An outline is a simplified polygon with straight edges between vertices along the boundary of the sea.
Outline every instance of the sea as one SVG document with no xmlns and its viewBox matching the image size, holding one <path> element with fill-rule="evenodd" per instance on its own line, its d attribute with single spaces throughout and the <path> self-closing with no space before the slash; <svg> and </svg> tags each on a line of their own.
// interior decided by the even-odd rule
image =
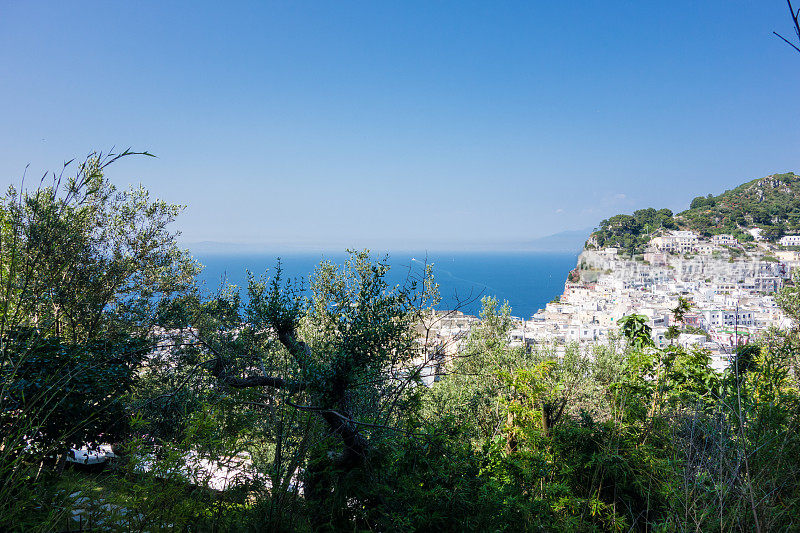
<svg viewBox="0 0 800 533">
<path fill-rule="evenodd" d="M 391 254 L 373 254 L 374 259 L 388 257 L 390 269 L 386 280 L 391 284 L 402 284 L 410 277 L 419 277 L 427 263 L 432 265 L 434 278 L 439 287 L 441 299 L 438 309 L 458 309 L 467 314 L 478 315 L 483 295 L 496 297 L 500 303 L 508 301 L 514 316 L 527 319 L 563 292 L 564 283 L 568 274 L 576 265 L 578 253 L 550 252 L 402 252 Z M 321 260 L 327 260 L 340 265 L 345 261 L 347 253 L 314 252 L 262 253 L 195 253 L 194 257 L 205 266 L 199 278 L 206 293 L 212 294 L 228 283 L 240 287 L 244 298 L 249 270 L 255 277 L 274 275 L 276 262 L 280 259 L 284 278 L 288 277 L 307 280 Z"/>
</svg>

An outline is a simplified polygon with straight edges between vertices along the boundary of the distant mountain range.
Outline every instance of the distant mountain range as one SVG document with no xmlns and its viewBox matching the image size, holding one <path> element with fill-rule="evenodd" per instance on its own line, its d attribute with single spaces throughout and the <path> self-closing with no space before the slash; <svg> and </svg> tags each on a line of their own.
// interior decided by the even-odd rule
<svg viewBox="0 0 800 533">
<path fill-rule="evenodd" d="M 752 180 L 716 196 L 695 197 L 688 209 L 675 215 L 668 209 L 640 209 L 631 215 L 621 214 L 602 221 L 596 231 L 591 228 L 565 231 L 527 241 L 502 241 L 453 244 L 443 242 L 414 246 L 399 242 L 389 242 L 367 247 L 379 250 L 424 250 L 478 252 L 526 251 L 531 252 L 578 253 L 591 235 L 590 244 L 601 247 L 615 246 L 632 251 L 640 251 L 647 245 L 652 233 L 660 229 L 690 229 L 706 236 L 724 233 L 732 234 L 741 241 L 752 240 L 747 228 L 760 227 L 764 238 L 774 241 L 786 234 L 800 234 L 800 176 L 790 172 Z M 343 244 L 241 243 L 203 241 L 185 243 L 192 253 L 203 255 L 216 255 L 257 254 L 270 252 L 293 253 L 312 253 L 322 250 L 343 250 L 349 247 Z"/>
<path fill-rule="evenodd" d="M 529 242 L 526 248 L 531 251 L 544 252 L 578 252 L 583 249 L 584 244 L 592 231 L 592 228 L 584 228 L 586 229 L 565 231 L 535 239 Z"/>
</svg>

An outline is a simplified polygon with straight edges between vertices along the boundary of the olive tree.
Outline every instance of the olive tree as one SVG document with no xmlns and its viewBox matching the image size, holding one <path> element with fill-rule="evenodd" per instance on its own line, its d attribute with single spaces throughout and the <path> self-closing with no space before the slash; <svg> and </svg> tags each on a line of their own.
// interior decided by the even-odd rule
<svg viewBox="0 0 800 533">
<path fill-rule="evenodd" d="M 348 522 L 358 518 L 353 501 L 366 506 L 374 496 L 372 473 L 383 457 L 382 452 L 394 436 L 416 432 L 415 413 L 422 387 L 421 372 L 429 362 L 417 329 L 425 313 L 438 299 L 430 268 L 410 273 L 404 285 L 391 286 L 386 279 L 389 268 L 387 259 L 373 260 L 367 251 L 351 251 L 343 266 L 324 260 L 311 277 L 308 287 L 296 280 L 285 280 L 279 264 L 272 278 L 250 279 L 245 299 L 234 291 L 205 302 L 196 302 L 178 322 L 192 324 L 191 333 L 196 344 L 183 350 L 185 378 L 163 396 L 174 398 L 179 388 L 192 389 L 212 375 L 216 406 L 223 397 L 232 410 L 250 417 L 250 426 L 243 429 L 251 443 L 259 439 L 267 448 L 266 465 L 273 487 L 293 485 L 292 478 L 302 483 L 307 504 L 318 519 L 338 519 Z M 267 498 L 279 498 L 281 491 L 271 490 Z"/>
<path fill-rule="evenodd" d="M 92 153 L 80 164 L 70 160 L 59 173 L 45 175 L 33 189 L 11 187 L 0 201 L 0 428 L 0 474 L 7 482 L 0 491 L 0 504 L 18 500 L 27 462 L 63 454 L 69 446 L 120 438 L 126 427 L 125 395 L 130 391 L 147 350 L 149 332 L 158 302 L 192 290 L 197 267 L 189 255 L 177 246 L 177 232 L 170 227 L 182 207 L 151 199 L 144 187 L 119 191 L 104 175 L 110 164 L 136 154 L 128 150 L 117 154 Z M 16 504 L 5 507 L 6 511 L 22 508 Z"/>
</svg>

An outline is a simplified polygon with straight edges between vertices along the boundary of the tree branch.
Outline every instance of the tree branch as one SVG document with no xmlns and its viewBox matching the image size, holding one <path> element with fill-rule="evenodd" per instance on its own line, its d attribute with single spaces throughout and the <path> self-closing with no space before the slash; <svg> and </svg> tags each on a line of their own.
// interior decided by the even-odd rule
<svg viewBox="0 0 800 533">
<path fill-rule="evenodd" d="M 773 34 L 777 36 L 792 47 L 797 51 L 800 52 L 800 48 L 793 43 L 786 39 L 786 38 L 774 31 L 773 30 Z"/>
<path fill-rule="evenodd" d="M 235 377 L 229 375 L 225 372 L 226 368 L 221 354 L 212 346 L 198 335 L 193 333 L 200 343 L 216 356 L 213 366 L 209 369 L 211 374 L 225 384 L 233 388 L 247 388 L 268 386 L 268 387 L 284 389 L 292 393 L 299 392 L 305 390 L 308 386 L 307 382 L 286 380 L 280 377 L 264 376 Z"/>
<path fill-rule="evenodd" d="M 791 0 L 787 0 L 788 7 L 792 18 L 795 33 L 798 39 L 798 43 L 800 43 L 800 8 L 796 12 L 792 5 Z M 797 51 L 800 52 L 800 47 L 799 47 L 778 33 L 773 31 L 773 34 L 779 37 Z"/>
<path fill-rule="evenodd" d="M 291 393 L 299 392 L 305 390 L 308 385 L 304 382 L 289 381 L 279 377 L 265 376 L 235 377 L 227 375 L 217 370 L 217 367 L 222 365 L 217 365 L 210 371 L 216 377 L 225 384 L 233 388 L 270 387 L 284 389 Z"/>
</svg>

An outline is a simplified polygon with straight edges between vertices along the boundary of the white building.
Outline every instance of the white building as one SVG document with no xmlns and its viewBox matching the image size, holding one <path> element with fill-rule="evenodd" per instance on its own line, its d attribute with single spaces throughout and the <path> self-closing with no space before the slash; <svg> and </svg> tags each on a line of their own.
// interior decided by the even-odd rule
<svg viewBox="0 0 800 533">
<path fill-rule="evenodd" d="M 712 244 L 706 243 L 700 243 L 696 245 L 695 249 L 699 254 L 704 255 L 710 255 L 717 250 L 717 246 Z"/>
<path fill-rule="evenodd" d="M 663 266 L 668 264 L 667 258 L 666 254 L 657 250 L 649 250 L 644 253 L 643 258 L 644 260 L 654 266 Z"/>
<path fill-rule="evenodd" d="M 698 235 L 692 231 L 674 231 L 667 234 L 653 238 L 650 243 L 658 249 L 664 251 L 678 253 L 686 253 L 693 252 L 699 240 Z"/>
<path fill-rule="evenodd" d="M 796 262 L 800 261 L 800 251 L 784 250 L 779 250 L 775 252 L 775 256 L 780 260 L 784 262 Z"/>
<path fill-rule="evenodd" d="M 779 240 L 779 244 L 783 246 L 800 246 L 800 235 L 786 235 Z"/>
<path fill-rule="evenodd" d="M 727 234 L 722 234 L 718 235 L 711 236 L 711 242 L 716 245 L 734 246 L 738 243 L 737 239 L 731 235 Z"/>
<path fill-rule="evenodd" d="M 753 310 L 739 309 L 737 321 L 737 312 L 733 310 L 710 309 L 701 311 L 709 327 L 718 327 L 739 325 L 744 327 L 753 325 Z"/>
</svg>

